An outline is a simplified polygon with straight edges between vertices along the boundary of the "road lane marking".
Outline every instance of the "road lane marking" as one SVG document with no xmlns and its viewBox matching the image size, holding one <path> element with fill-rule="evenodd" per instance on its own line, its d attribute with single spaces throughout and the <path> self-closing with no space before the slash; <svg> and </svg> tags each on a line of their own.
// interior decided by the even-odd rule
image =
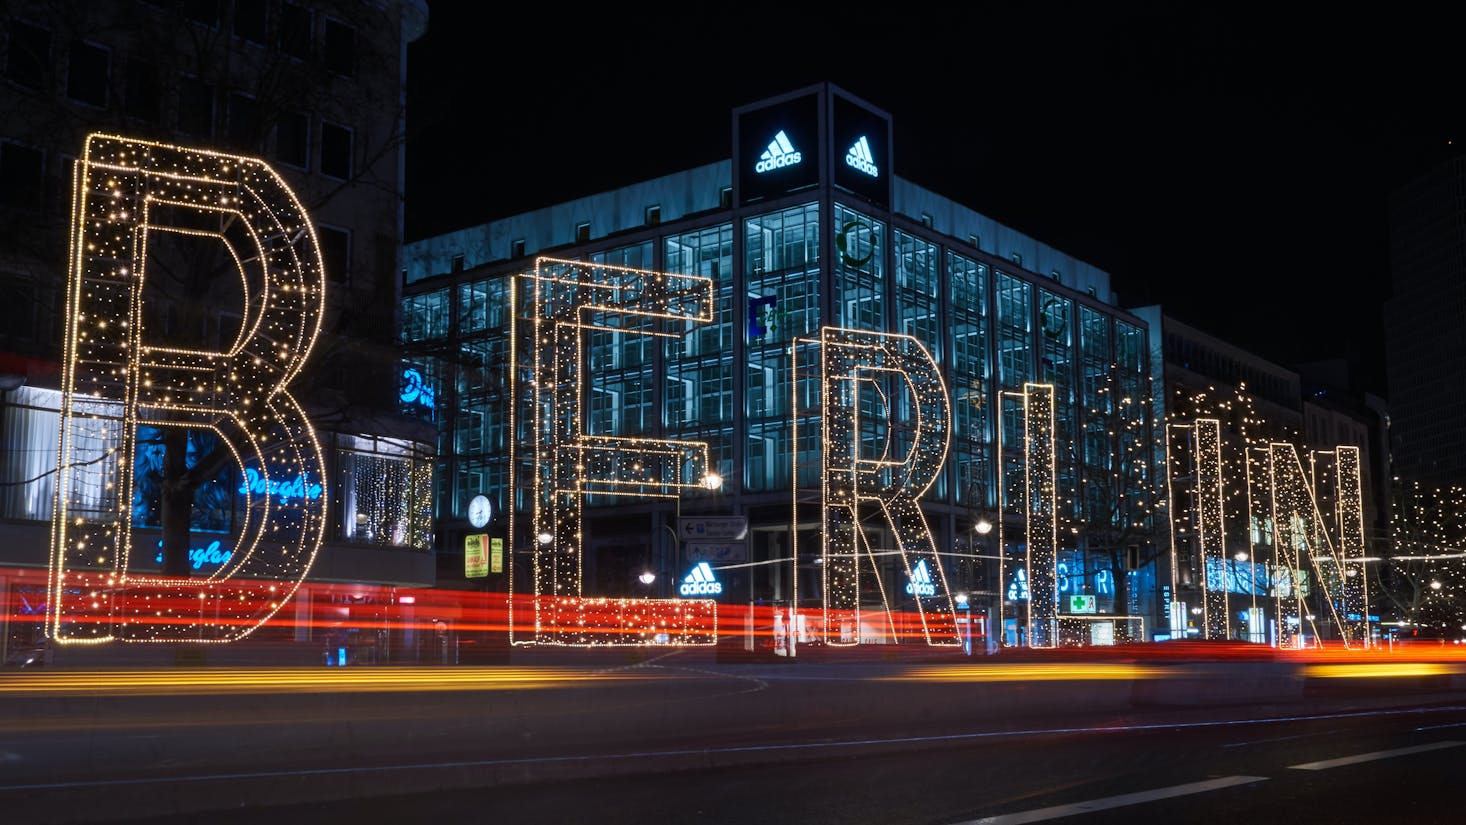
<svg viewBox="0 0 1466 825">
<path fill-rule="evenodd" d="M 1223 744 L 1219 747 L 1226 748 L 1231 748 L 1240 747 L 1257 744 L 1287 741 L 1320 736 L 1325 736 L 1338 735 L 1348 731 L 1348 728 L 1334 731 L 1327 731 L 1253 740 Z"/>
<path fill-rule="evenodd" d="M 1328 760 L 1306 763 L 1290 766 L 1290 769 L 1309 770 L 1324 770 L 1341 766 L 1454 747 L 1466 744 L 1466 742 L 1447 740 L 1430 744 L 1385 751 L 1379 751 Z"/>
<path fill-rule="evenodd" d="M 1466 726 L 1466 722 L 1455 722 L 1457 723 L 1452 723 L 1437 725 L 1418 727 L 1414 729 L 1416 732 L 1439 729 Z"/>
<path fill-rule="evenodd" d="M 1085 813 L 1139 804 L 1159 800 L 1212 791 L 1240 785 L 1266 781 L 1267 777 L 1238 775 L 1218 778 L 1204 781 L 1068 804 L 981 818 L 956 825 L 1018 825 Z"/>
</svg>

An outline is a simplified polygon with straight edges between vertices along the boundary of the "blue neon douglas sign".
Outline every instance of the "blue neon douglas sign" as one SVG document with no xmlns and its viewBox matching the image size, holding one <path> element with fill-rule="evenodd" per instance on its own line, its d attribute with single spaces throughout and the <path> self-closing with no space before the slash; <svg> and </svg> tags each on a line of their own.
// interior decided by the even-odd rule
<svg viewBox="0 0 1466 825">
<path fill-rule="evenodd" d="M 208 546 L 192 548 L 187 552 L 192 570 L 199 570 L 205 566 L 216 567 L 227 563 L 232 557 L 232 550 L 223 548 L 219 540 L 214 540 Z M 163 542 L 161 538 L 157 543 L 158 551 L 155 557 L 155 561 L 161 564 L 163 560 Z"/>
<path fill-rule="evenodd" d="M 245 477 L 238 491 L 240 494 L 269 495 L 277 496 L 283 503 L 295 499 L 315 500 L 321 497 L 323 486 L 318 483 L 311 483 L 304 474 L 298 475 L 293 479 L 272 480 L 264 477 L 256 468 L 245 469 Z"/>
<path fill-rule="evenodd" d="M 407 368 L 403 371 L 402 384 L 399 397 L 404 404 L 413 404 L 431 409 L 435 408 L 435 395 L 433 390 L 419 370 L 412 368 Z"/>
</svg>

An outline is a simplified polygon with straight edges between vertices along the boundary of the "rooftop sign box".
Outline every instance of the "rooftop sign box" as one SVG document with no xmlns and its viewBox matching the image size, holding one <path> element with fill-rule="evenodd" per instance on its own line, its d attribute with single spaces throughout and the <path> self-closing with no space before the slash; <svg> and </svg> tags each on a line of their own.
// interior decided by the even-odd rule
<svg viewBox="0 0 1466 825">
<path fill-rule="evenodd" d="M 835 187 L 861 197 L 883 208 L 890 205 L 891 121 L 888 115 L 827 83 L 734 110 L 735 183 L 739 205 L 749 205 L 818 186 L 824 178 Z"/>
</svg>

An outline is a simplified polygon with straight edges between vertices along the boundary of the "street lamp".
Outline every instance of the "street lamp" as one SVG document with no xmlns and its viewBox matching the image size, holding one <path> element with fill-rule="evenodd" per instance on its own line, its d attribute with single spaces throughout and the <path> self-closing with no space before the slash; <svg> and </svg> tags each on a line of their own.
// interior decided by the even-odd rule
<svg viewBox="0 0 1466 825">
<path fill-rule="evenodd" d="M 993 652 L 995 630 L 993 623 L 1000 612 L 997 608 L 998 593 L 1002 590 L 1002 568 L 1000 554 L 993 554 L 992 558 L 982 559 L 982 569 L 984 573 L 982 586 L 989 591 L 984 618 L 985 625 L 986 653 Z M 983 537 L 981 556 L 988 556 L 986 538 L 993 530 L 994 524 L 984 517 L 980 517 L 973 529 L 979 537 Z M 986 571 L 989 566 L 988 562 L 993 562 L 994 575 L 990 578 L 993 583 L 990 587 Z M 969 633 L 971 619 L 969 615 Z M 970 652 L 970 641 L 968 645 Z"/>
</svg>

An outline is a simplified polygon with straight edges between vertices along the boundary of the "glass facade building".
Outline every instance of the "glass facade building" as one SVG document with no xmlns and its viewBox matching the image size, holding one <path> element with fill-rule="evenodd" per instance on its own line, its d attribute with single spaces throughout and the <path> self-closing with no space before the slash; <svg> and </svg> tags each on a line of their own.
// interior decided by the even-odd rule
<svg viewBox="0 0 1466 825">
<path fill-rule="evenodd" d="M 586 334 L 584 433 L 704 441 L 722 487 L 685 493 L 680 500 L 592 499 L 586 510 L 585 594 L 670 597 L 697 556 L 677 540 L 677 518 L 746 516 L 748 537 L 714 561 L 726 601 L 784 604 L 813 598 L 805 577 L 818 543 L 817 505 L 821 491 L 819 427 L 791 426 L 794 413 L 818 406 L 817 365 L 797 343 L 830 326 L 904 334 L 918 340 L 939 366 L 952 412 L 951 441 L 944 467 L 922 500 L 952 591 L 971 595 L 973 606 L 995 625 L 1021 595 L 1011 586 L 1023 548 L 1023 491 L 1000 495 L 1000 482 L 1022 484 L 1022 391 L 1031 382 L 1055 387 L 1057 505 L 1064 528 L 1058 549 L 1060 602 L 1071 593 L 1096 596 L 1097 615 L 1137 617 L 1114 627 L 1115 639 L 1145 632 L 1157 614 L 1154 568 L 1129 569 L 1126 547 L 1154 541 L 1149 500 L 1150 373 L 1145 322 L 1114 305 L 1106 274 L 890 173 L 890 117 L 827 83 L 734 111 L 734 159 L 525 215 L 407 245 L 402 329 L 404 349 L 436 396 L 440 435 L 435 503 L 441 554 L 461 553 L 464 534 L 503 535 L 519 559 L 533 538 L 505 535 L 507 509 L 533 505 L 527 489 L 509 490 L 509 439 L 518 439 L 520 460 L 532 454 L 532 408 L 509 397 L 511 356 L 510 313 L 528 318 L 522 282 L 539 255 L 709 278 L 713 285 L 713 318 L 669 339 L 598 329 Z M 871 446 L 910 443 L 910 414 L 892 404 L 888 422 L 867 415 Z M 880 554 L 871 597 L 899 592 L 900 561 Z M 495 517 L 484 529 L 467 525 L 468 504 L 478 494 L 490 497 Z M 976 524 L 1000 521 L 1007 529 L 978 534 Z M 648 568 L 658 576 L 649 586 L 636 577 Z M 507 590 L 510 583 L 492 576 L 486 587 Z M 797 538 L 800 568 L 788 561 Z M 527 589 L 520 571 L 512 589 Z"/>
</svg>

